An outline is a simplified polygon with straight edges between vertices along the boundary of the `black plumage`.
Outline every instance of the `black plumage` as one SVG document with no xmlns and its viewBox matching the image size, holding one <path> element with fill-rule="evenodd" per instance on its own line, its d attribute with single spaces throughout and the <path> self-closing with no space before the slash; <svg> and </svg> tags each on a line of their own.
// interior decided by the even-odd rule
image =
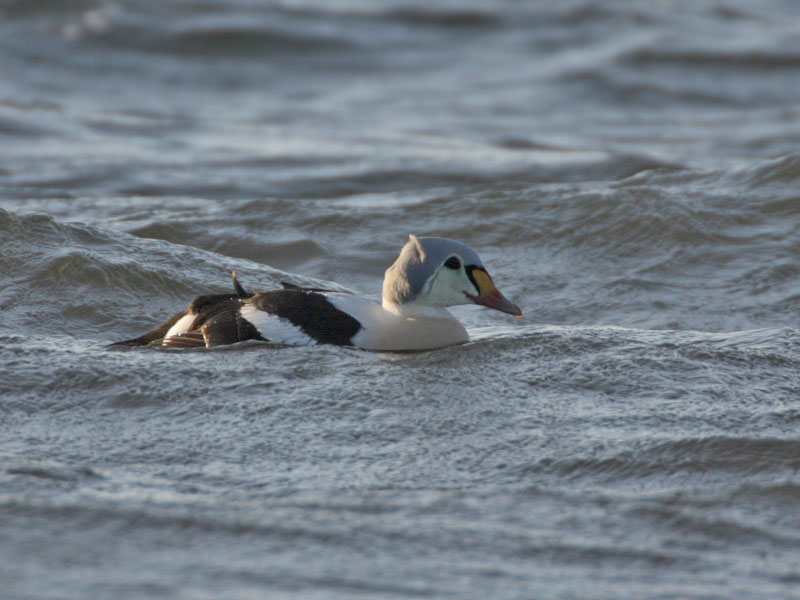
<svg viewBox="0 0 800 600">
<path fill-rule="evenodd" d="M 361 330 L 361 324 L 353 317 L 335 307 L 324 294 L 302 289 L 284 289 L 257 294 L 249 298 L 246 302 L 265 312 L 276 315 L 287 320 L 302 330 L 305 334 L 321 343 L 327 343 L 339 345 L 352 345 L 352 338 Z"/>
<path fill-rule="evenodd" d="M 164 338 L 173 325 L 185 316 L 193 314 L 198 316 L 189 327 L 189 333 L 195 330 L 221 311 L 233 307 L 229 302 L 241 299 L 245 299 L 253 295 L 245 291 L 238 281 L 237 274 L 233 271 L 232 278 L 234 294 L 229 293 L 205 295 L 195 298 L 186 309 L 176 314 L 148 332 L 138 337 L 113 343 L 108 346 L 138 346 L 151 345 L 177 347 L 178 341 L 174 345 L 164 343 Z M 196 339 L 192 340 L 188 338 L 179 342 L 195 346 L 204 344 L 198 344 Z"/>
<path fill-rule="evenodd" d="M 361 325 L 355 318 L 336 308 L 320 290 L 300 287 L 282 282 L 285 289 L 270 291 L 258 294 L 250 294 L 240 285 L 234 271 L 233 276 L 234 294 L 214 294 L 199 296 L 192 301 L 187 309 L 178 313 L 152 330 L 136 338 L 115 343 L 110 345 L 140 346 L 147 345 L 174 348 L 187 348 L 224 345 L 250 340 L 270 341 L 262 335 L 256 327 L 241 314 L 241 309 L 248 305 L 286 320 L 319 343 L 327 343 L 339 345 L 352 345 L 352 338 L 361 329 Z M 174 324 L 187 315 L 195 315 L 185 333 L 165 337 Z"/>
</svg>

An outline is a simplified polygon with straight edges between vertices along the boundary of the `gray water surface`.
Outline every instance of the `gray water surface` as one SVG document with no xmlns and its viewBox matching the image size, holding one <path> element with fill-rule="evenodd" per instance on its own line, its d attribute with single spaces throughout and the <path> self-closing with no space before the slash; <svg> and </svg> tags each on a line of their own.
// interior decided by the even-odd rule
<svg viewBox="0 0 800 600">
<path fill-rule="evenodd" d="M 0 597 L 12 599 L 135 598 L 521 598 L 663 599 L 800 598 L 800 252 L 800 11 L 795 2 L 440 2 L 64 1 L 0 2 Z M 430 352 L 394 354 L 327 346 L 296 348 L 253 343 L 209 350 L 105 349 L 106 344 L 142 333 L 201 294 L 229 290 L 232 269 L 249 290 L 274 289 L 281 282 L 334 285 L 378 298 L 383 273 L 410 234 L 453 237 L 477 249 L 499 287 L 527 316 L 522 320 L 472 306 L 452 309 L 472 334 L 470 344 Z"/>
</svg>

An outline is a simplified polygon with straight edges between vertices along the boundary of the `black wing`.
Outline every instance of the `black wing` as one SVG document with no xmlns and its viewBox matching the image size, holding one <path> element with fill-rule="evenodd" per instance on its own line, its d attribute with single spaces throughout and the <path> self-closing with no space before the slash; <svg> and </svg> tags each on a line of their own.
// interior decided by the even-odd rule
<svg viewBox="0 0 800 600">
<path fill-rule="evenodd" d="M 187 309 L 178 313 L 152 330 L 136 338 L 115 343 L 110 345 L 140 346 L 149 345 L 173 348 L 188 348 L 223 345 L 254 339 L 266 341 L 254 325 L 241 316 L 241 307 L 248 304 L 267 313 L 275 315 L 290 322 L 319 343 L 327 343 L 339 345 L 352 345 L 352 339 L 361 328 L 361 324 L 350 315 L 336 308 L 322 292 L 327 291 L 316 288 L 304 288 L 282 281 L 285 289 L 256 294 L 250 294 L 240 285 L 234 271 L 233 276 L 234 293 L 205 295 L 195 298 Z M 186 315 L 195 316 L 186 332 L 180 335 L 165 337 L 171 327 Z"/>
<path fill-rule="evenodd" d="M 192 330 L 184 334 L 169 337 L 153 341 L 151 345 L 173 348 L 209 347 L 232 344 L 243 341 L 252 340 L 266 341 L 254 326 L 240 315 L 241 301 L 235 300 L 220 303 L 211 307 L 196 319 L 192 326 Z"/>
<path fill-rule="evenodd" d="M 215 294 L 200 296 L 194 299 L 188 308 L 176 314 L 153 329 L 138 337 L 113 343 L 108 346 L 136 346 L 153 345 L 175 347 L 193 347 L 207 344 L 198 344 L 198 339 L 194 332 L 216 315 L 231 307 L 231 301 L 253 297 L 239 283 L 235 270 L 232 275 L 234 294 Z M 164 343 L 164 338 L 170 328 L 182 318 L 190 313 L 197 316 L 186 335 L 186 339 L 176 340 L 172 343 Z M 185 336 L 171 336 L 175 338 Z"/>
<path fill-rule="evenodd" d="M 207 346 L 208 347 L 231 344 L 252 339 L 265 341 L 254 326 L 241 316 L 240 309 L 244 301 L 235 297 L 222 298 L 218 299 L 207 296 L 196 299 L 189 308 L 196 309 L 197 315 L 191 324 L 187 333 L 154 340 L 149 344 L 157 346 L 179 348 Z"/>
<path fill-rule="evenodd" d="M 242 302 L 287 320 L 319 343 L 327 343 L 339 345 L 352 345 L 352 337 L 356 335 L 361 328 L 360 322 L 350 315 L 338 309 L 322 294 L 302 289 L 284 289 L 257 294 Z"/>
</svg>

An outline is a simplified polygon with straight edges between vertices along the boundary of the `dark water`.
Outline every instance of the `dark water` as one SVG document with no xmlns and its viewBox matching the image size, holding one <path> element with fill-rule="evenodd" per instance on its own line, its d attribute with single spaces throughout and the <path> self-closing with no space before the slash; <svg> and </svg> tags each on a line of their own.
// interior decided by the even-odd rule
<svg viewBox="0 0 800 600">
<path fill-rule="evenodd" d="M 800 149 L 800 7 L 794 1 L 606 2 L 337 2 L 6 0 L 0 4 L 0 591 L 2 599 L 143 598 L 800 598 Z M 139 334 L 201 293 L 228 289 L 233 268 L 248 289 L 270 289 L 282 278 L 301 283 L 328 281 L 377 297 L 382 274 L 410 233 L 456 237 L 477 249 L 505 294 L 523 308 L 527 322 L 475 308 L 455 308 L 474 339 L 464 346 L 417 354 L 380 354 L 333 347 L 281 348 L 255 344 L 207 351 L 105 350 L 103 344 Z"/>
</svg>

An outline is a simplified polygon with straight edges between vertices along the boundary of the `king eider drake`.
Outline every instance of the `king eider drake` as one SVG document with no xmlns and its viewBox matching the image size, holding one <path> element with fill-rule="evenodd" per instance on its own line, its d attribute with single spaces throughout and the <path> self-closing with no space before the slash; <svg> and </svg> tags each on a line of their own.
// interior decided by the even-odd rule
<svg viewBox="0 0 800 600">
<path fill-rule="evenodd" d="M 284 283 L 284 289 L 255 294 L 247 293 L 233 274 L 234 293 L 199 296 L 186 309 L 140 337 L 111 345 L 151 345 L 174 348 L 208 347 L 235 343 L 247 340 L 259 340 L 288 345 L 306 345 L 320 343 L 353 346 L 369 350 L 400 351 L 433 349 L 466 342 L 470 339 L 464 326 L 448 312 L 445 307 L 473 303 L 521 317 L 521 310 L 498 291 L 476 252 L 464 244 L 453 240 L 435 237 L 419 238 L 411 235 L 396 261 L 385 273 L 381 303 L 347 293 L 300 287 Z"/>
</svg>

